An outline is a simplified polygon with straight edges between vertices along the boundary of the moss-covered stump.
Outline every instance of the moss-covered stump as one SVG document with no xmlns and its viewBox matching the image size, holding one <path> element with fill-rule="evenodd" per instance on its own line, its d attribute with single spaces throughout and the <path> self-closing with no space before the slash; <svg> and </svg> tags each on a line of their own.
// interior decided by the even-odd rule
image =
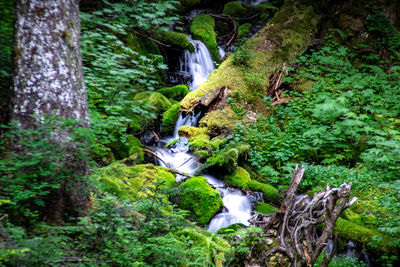
<svg viewBox="0 0 400 267">
<path fill-rule="evenodd" d="M 187 85 L 176 85 L 176 86 L 158 89 L 157 92 L 162 94 L 169 99 L 172 99 L 177 101 L 181 101 L 190 91 Z"/>
<path fill-rule="evenodd" d="M 168 172 L 166 168 L 149 164 L 145 164 L 130 166 L 128 166 L 120 162 L 117 162 L 105 167 L 95 170 L 91 175 L 92 178 L 101 182 L 100 186 L 104 190 L 113 194 L 120 198 L 134 200 L 140 197 L 144 197 L 154 194 L 147 187 L 153 187 L 154 189 L 156 183 L 162 183 L 161 187 L 170 188 L 176 185 L 175 176 L 169 172 Z"/>
<path fill-rule="evenodd" d="M 184 209 L 191 211 L 193 217 L 201 226 L 205 226 L 211 219 L 222 207 L 222 200 L 219 191 L 214 189 L 209 185 L 204 177 L 199 176 L 193 177 L 181 184 L 180 189 L 181 187 L 182 192 L 180 198 L 179 206 Z"/>
<path fill-rule="evenodd" d="M 193 18 L 190 28 L 190 32 L 192 33 L 194 39 L 201 40 L 207 47 L 211 54 L 215 62 L 220 62 L 220 58 L 217 46 L 218 47 L 216 39 L 216 34 L 214 30 L 215 24 L 214 18 L 207 14 L 203 14 L 197 16 Z"/>
<path fill-rule="evenodd" d="M 389 243 L 394 240 L 390 237 L 376 230 L 368 228 L 341 218 L 339 218 L 336 223 L 334 230 L 338 232 L 339 236 L 339 240 L 345 241 L 346 242 L 350 240 L 353 242 L 366 248 L 370 251 L 381 256 L 382 254 L 386 255 L 390 254 L 394 255 L 400 253 L 400 248 L 390 247 Z"/>
<path fill-rule="evenodd" d="M 224 179 L 227 184 L 234 187 L 242 189 L 242 190 L 249 189 L 253 191 L 259 191 L 263 193 L 263 197 L 265 201 L 276 201 L 278 194 L 278 190 L 271 185 L 262 183 L 251 179 L 249 174 L 244 168 L 239 167 L 230 175 L 224 176 Z"/>
<path fill-rule="evenodd" d="M 194 48 L 193 44 L 189 42 L 188 37 L 186 34 L 172 31 L 159 31 L 155 34 L 157 34 L 157 38 L 162 42 L 166 44 L 168 44 L 181 49 L 186 49 L 190 51 L 190 52 L 194 52 Z"/>
<path fill-rule="evenodd" d="M 310 32 L 315 31 L 320 18 L 314 11 L 313 6 L 302 4 L 306 1 L 296 1 L 292 0 L 286 2 L 278 13 L 277 12 L 267 25 L 251 38 L 236 52 L 231 55 L 220 65 L 218 69 L 211 74 L 206 82 L 200 85 L 198 89 L 188 94 L 181 102 L 181 106 L 184 111 L 191 112 L 195 106 L 202 106 L 207 107 L 220 96 L 221 90 L 228 88 L 228 94 L 231 95 L 239 94 L 243 100 L 249 103 L 254 104 L 262 101 L 263 97 L 268 93 L 270 85 L 270 77 L 285 64 L 287 65 L 291 62 L 308 47 L 311 37 Z M 214 103 L 213 108 L 212 117 L 219 117 L 223 119 L 224 115 L 218 116 L 220 112 L 228 113 L 225 108 L 220 109 L 218 105 Z M 216 128 L 219 122 L 214 124 L 209 124 L 204 121 L 204 126 Z M 263 104 L 259 106 L 254 105 L 254 108 L 259 109 L 264 108 Z M 220 105 L 224 105 L 224 101 L 220 101 Z"/>
</svg>

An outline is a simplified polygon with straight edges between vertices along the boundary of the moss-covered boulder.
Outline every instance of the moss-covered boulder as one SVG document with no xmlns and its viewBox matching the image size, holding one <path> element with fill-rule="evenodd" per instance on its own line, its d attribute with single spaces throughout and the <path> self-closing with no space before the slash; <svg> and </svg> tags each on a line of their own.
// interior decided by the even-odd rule
<svg viewBox="0 0 400 267">
<path fill-rule="evenodd" d="M 187 85 L 176 85 L 176 86 L 158 89 L 157 92 L 162 94 L 169 99 L 173 99 L 177 101 L 181 101 L 190 91 Z"/>
<path fill-rule="evenodd" d="M 206 45 L 210 52 L 214 60 L 215 61 L 220 62 L 220 58 L 217 46 L 216 35 L 214 30 L 215 24 L 214 18 L 207 14 L 203 14 L 197 16 L 193 18 L 190 28 L 190 32 L 192 33 L 194 39 L 200 40 Z"/>
<path fill-rule="evenodd" d="M 235 125 L 239 120 L 237 116 L 231 108 L 230 106 L 226 105 L 221 109 L 218 109 L 207 113 L 199 122 L 200 127 L 206 127 L 211 135 L 216 136 L 222 134 L 229 134 L 233 132 Z"/>
<path fill-rule="evenodd" d="M 157 34 L 157 38 L 162 42 L 166 44 L 169 44 L 175 47 L 182 49 L 186 49 L 190 51 L 190 52 L 194 52 L 194 48 L 193 44 L 189 42 L 188 36 L 186 34 L 172 31 L 159 31 L 155 34 Z"/>
<path fill-rule="evenodd" d="M 249 13 L 249 9 L 246 7 L 241 3 L 236 1 L 232 1 L 225 4 L 222 14 L 230 16 L 237 18 L 240 18 L 247 17 Z"/>
<path fill-rule="evenodd" d="M 269 22 L 269 23 L 243 45 L 241 50 L 234 53 L 224 60 L 217 70 L 210 75 L 207 81 L 200 85 L 197 90 L 191 92 L 181 101 L 181 106 L 184 111 L 191 112 L 194 107 L 207 107 L 213 102 L 213 110 L 207 119 L 203 118 L 204 126 L 212 127 L 215 132 L 221 122 L 221 128 L 227 128 L 226 119 L 216 121 L 212 118 L 226 118 L 226 114 L 235 114 L 226 110 L 230 107 L 225 107 L 225 101 L 220 101 L 215 103 L 223 89 L 227 87 L 229 96 L 234 96 L 236 93 L 241 95 L 242 102 L 250 103 L 253 111 L 262 112 L 265 108 L 265 104 L 262 100 L 264 96 L 269 94 L 270 82 L 270 77 L 285 64 L 287 65 L 292 61 L 307 48 L 312 37 L 309 32 L 315 32 L 320 16 L 314 12 L 313 6 L 306 4 L 306 1 L 300 1 L 288 0 L 282 7 Z M 225 115 L 217 115 L 222 112 Z M 243 103 L 242 107 L 247 107 Z"/>
<path fill-rule="evenodd" d="M 162 120 L 162 124 L 161 128 L 162 134 L 166 135 L 171 134 L 172 134 L 175 128 L 175 124 L 178 118 L 179 118 L 180 110 L 180 105 L 181 104 L 177 103 L 173 105 L 172 105 L 168 110 L 164 112 Z"/>
<path fill-rule="evenodd" d="M 180 189 L 181 187 L 182 192 L 180 196 L 179 206 L 184 209 L 191 211 L 193 217 L 199 224 L 203 226 L 207 224 L 211 219 L 222 207 L 222 200 L 219 191 L 214 189 L 209 185 L 204 177 L 198 176 L 197 177 L 193 177 L 181 184 Z"/>
<path fill-rule="evenodd" d="M 264 200 L 269 201 L 276 201 L 278 194 L 278 190 L 272 186 L 268 184 L 262 183 L 251 179 L 249 174 L 244 168 L 239 167 L 230 175 L 223 176 L 228 186 L 229 185 L 237 188 L 244 189 L 250 189 L 254 191 L 259 191 L 263 193 Z"/>
<path fill-rule="evenodd" d="M 165 111 L 171 107 L 171 102 L 163 95 L 161 93 L 148 91 L 144 91 L 139 93 L 134 96 L 134 100 L 138 101 L 142 101 L 146 104 L 152 107 L 157 113 L 161 113 Z"/>
<path fill-rule="evenodd" d="M 183 126 L 178 130 L 178 134 L 189 139 L 189 145 L 194 154 L 199 156 L 203 158 L 207 157 L 211 151 L 219 149 L 219 147 L 223 140 L 218 138 L 214 138 L 211 140 L 206 128 L 202 128 L 189 126 Z"/>
<path fill-rule="evenodd" d="M 233 148 L 227 151 L 219 152 L 213 155 L 209 158 L 208 158 L 206 162 L 200 169 L 205 170 L 209 172 L 221 175 L 234 173 L 233 172 L 237 169 L 237 163 L 239 154 L 237 150 Z"/>
<path fill-rule="evenodd" d="M 155 187 L 155 183 L 162 183 L 161 187 L 170 188 L 176 185 L 175 176 L 169 172 L 168 172 L 166 168 L 149 164 L 133 165 L 135 166 L 128 166 L 120 162 L 116 162 L 108 166 L 96 170 L 91 174 L 91 178 L 99 181 L 102 189 L 117 196 L 117 197 L 131 200 L 135 200 L 139 197 L 144 197 L 152 195 L 152 191 L 147 188 L 149 187 Z"/>
</svg>

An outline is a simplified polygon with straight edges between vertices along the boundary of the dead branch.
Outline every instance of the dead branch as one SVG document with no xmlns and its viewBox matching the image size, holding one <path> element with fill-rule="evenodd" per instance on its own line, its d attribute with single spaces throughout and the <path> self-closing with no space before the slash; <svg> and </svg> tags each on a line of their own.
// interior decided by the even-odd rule
<svg viewBox="0 0 400 267">
<path fill-rule="evenodd" d="M 169 165 L 160 157 L 152 151 L 144 148 L 142 148 L 142 152 L 143 151 L 150 154 L 158 159 L 167 167 L 169 167 Z"/>
<path fill-rule="evenodd" d="M 278 246 L 272 249 L 265 254 L 265 262 L 270 257 L 278 253 L 283 253 L 291 260 L 291 266 L 312 266 L 325 247 L 329 238 L 332 238 L 334 227 L 337 220 L 343 211 L 352 205 L 357 200 L 354 198 L 348 203 L 351 188 L 351 184 L 343 184 L 338 188 L 330 188 L 329 185 L 322 191 L 318 193 L 311 199 L 306 195 L 302 196 L 296 196 L 297 189 L 304 173 L 304 167 L 300 168 L 296 165 L 292 178 L 284 199 L 278 211 L 271 216 L 255 214 L 250 221 L 251 224 L 262 227 L 267 236 L 271 236 L 268 233 L 277 229 L 280 242 Z M 330 256 L 324 255 L 324 260 L 322 266 L 328 266 L 336 250 L 337 235 L 334 235 L 334 246 Z M 317 232 L 318 226 L 324 224 L 322 233 Z"/>
</svg>

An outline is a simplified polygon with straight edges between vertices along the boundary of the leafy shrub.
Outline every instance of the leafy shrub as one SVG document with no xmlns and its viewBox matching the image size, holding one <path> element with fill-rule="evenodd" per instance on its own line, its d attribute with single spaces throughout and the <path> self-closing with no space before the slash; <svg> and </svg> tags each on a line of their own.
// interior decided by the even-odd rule
<svg viewBox="0 0 400 267">
<path fill-rule="evenodd" d="M 0 212 L 8 214 L 12 219 L 20 224 L 29 222 L 31 224 L 38 220 L 42 219 L 44 209 L 47 197 L 51 191 L 59 187 L 61 183 L 68 179 L 82 179 L 82 177 L 77 176 L 74 171 L 73 166 L 69 166 L 65 163 L 74 159 L 84 159 L 87 154 L 86 152 L 87 142 L 90 137 L 89 129 L 83 128 L 76 128 L 76 121 L 69 119 L 61 121 L 55 117 L 46 117 L 42 123 L 36 122 L 34 129 L 23 129 L 19 127 L 17 122 L 11 122 L 10 126 L 1 126 L 7 130 L 3 136 L 0 145 L 0 153 L 1 157 L 0 164 L 0 193 L 3 200 L 7 200 L 7 203 L 0 207 Z M 62 144 L 58 142 L 52 137 L 58 132 L 69 132 L 70 138 Z M 12 144 L 13 148 L 19 151 L 26 151 L 23 153 L 12 153 L 8 148 Z M 75 152 L 71 152 L 70 147 L 74 147 Z M 37 117 L 31 119 L 37 122 Z"/>
</svg>

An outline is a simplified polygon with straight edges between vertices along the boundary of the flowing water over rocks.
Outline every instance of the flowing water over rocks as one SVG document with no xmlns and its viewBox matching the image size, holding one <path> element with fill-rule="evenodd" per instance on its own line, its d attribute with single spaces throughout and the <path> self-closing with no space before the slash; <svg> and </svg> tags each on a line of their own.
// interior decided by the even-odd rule
<svg viewBox="0 0 400 267">
<path fill-rule="evenodd" d="M 223 211 L 215 216 L 211 221 L 209 225 L 209 230 L 214 232 L 221 228 L 236 223 L 240 223 L 248 225 L 248 219 L 250 219 L 252 210 L 251 205 L 254 197 L 246 195 L 240 190 L 226 187 L 223 181 L 211 175 L 199 173 L 195 172 L 200 168 L 201 164 L 194 155 L 189 154 L 188 138 L 179 137 L 178 132 L 179 128 L 185 125 L 192 126 L 196 126 L 202 114 L 198 113 L 191 116 L 181 114 L 176 123 L 174 133 L 172 137 L 162 138 L 155 149 L 155 153 L 168 165 L 167 167 L 172 168 L 184 173 L 191 175 L 200 175 L 205 177 L 210 185 L 217 189 L 221 194 L 224 206 Z M 214 66 L 212 58 L 206 47 L 201 41 L 195 40 L 190 40 L 196 48 L 194 52 L 185 51 L 180 60 L 180 71 L 188 73 L 192 76 L 192 81 L 190 84 L 190 90 L 195 90 L 202 83 L 206 81 L 209 74 L 214 70 Z M 166 166 L 160 160 L 159 165 Z M 178 175 L 177 180 L 183 179 Z M 167 147 L 164 146 L 173 143 Z"/>
</svg>

